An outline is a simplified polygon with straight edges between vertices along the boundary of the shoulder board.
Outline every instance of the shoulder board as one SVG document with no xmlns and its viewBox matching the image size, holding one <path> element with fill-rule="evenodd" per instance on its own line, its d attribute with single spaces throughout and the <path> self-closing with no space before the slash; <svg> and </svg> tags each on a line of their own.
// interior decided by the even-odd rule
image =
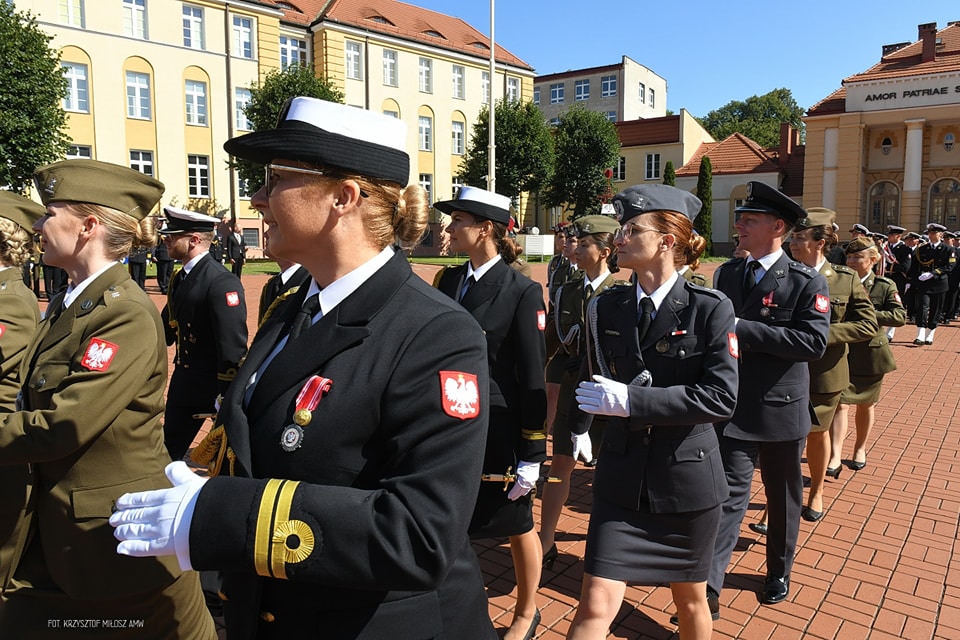
<svg viewBox="0 0 960 640">
<path fill-rule="evenodd" d="M 623 286 L 633 286 L 631 285 L 633 284 L 626 280 L 619 280 L 619 279 L 614 281 L 610 288 L 614 287 Z"/>
<path fill-rule="evenodd" d="M 450 267 L 450 265 L 444 265 L 441 269 L 437 271 L 433 280 L 432 285 L 434 288 L 438 288 L 440 282 L 442 278 L 445 273 Z"/>
<path fill-rule="evenodd" d="M 728 266 L 734 265 L 741 262 L 745 260 L 744 258 L 731 258 L 717 267 L 717 271 L 718 271 Z"/>
<path fill-rule="evenodd" d="M 628 282 L 622 281 L 616 281 L 615 283 L 606 289 L 596 294 L 597 295 L 608 295 L 614 293 L 621 293 L 628 290 L 634 286 L 634 285 Z"/>
<path fill-rule="evenodd" d="M 891 279 L 887 277 L 883 276 L 875 276 L 874 278 L 875 282 L 879 281 L 880 282 L 886 283 L 890 285 L 896 286 L 896 283 Z"/>
<path fill-rule="evenodd" d="M 695 282 L 687 281 L 686 286 L 687 288 L 701 293 L 705 293 L 715 298 L 720 299 L 726 298 L 727 296 L 721 292 L 708 286 L 700 285 Z"/>
<path fill-rule="evenodd" d="M 124 289 L 124 282 L 120 282 L 109 287 L 104 291 L 102 297 L 104 304 L 108 305 L 130 296 Z M 127 281 L 134 286 L 137 286 L 132 279 Z"/>
<path fill-rule="evenodd" d="M 832 266 L 837 272 L 846 274 L 858 277 L 856 272 L 852 269 L 844 265 L 832 264 Z"/>
<path fill-rule="evenodd" d="M 812 268 L 802 263 L 798 262 L 790 262 L 788 265 L 791 271 L 802 274 L 809 278 L 815 277 L 819 272 Z"/>
</svg>

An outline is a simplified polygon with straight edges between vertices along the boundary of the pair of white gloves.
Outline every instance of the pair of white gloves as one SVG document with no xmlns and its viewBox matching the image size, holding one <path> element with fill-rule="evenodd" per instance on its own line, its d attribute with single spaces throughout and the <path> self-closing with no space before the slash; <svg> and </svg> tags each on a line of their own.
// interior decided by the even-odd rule
<svg viewBox="0 0 960 640">
<path fill-rule="evenodd" d="M 926 281 L 932 278 L 933 278 L 934 274 L 931 272 L 923 272 L 918 276 L 918 280 L 921 281 Z"/>
<path fill-rule="evenodd" d="M 593 382 L 581 381 L 575 395 L 580 410 L 591 414 L 624 417 L 630 417 L 629 397 L 628 388 L 626 384 L 598 375 L 593 375 Z M 573 455 L 574 459 L 581 457 L 586 461 L 593 460 L 592 445 L 588 432 L 583 434 L 571 434 L 573 445 Z"/>
</svg>

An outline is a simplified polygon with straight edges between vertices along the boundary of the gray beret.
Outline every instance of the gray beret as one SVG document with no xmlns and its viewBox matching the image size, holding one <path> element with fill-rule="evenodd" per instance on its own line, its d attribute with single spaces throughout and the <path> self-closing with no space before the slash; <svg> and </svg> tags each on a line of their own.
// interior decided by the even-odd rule
<svg viewBox="0 0 960 640">
<path fill-rule="evenodd" d="M 629 187 L 614 196 L 612 203 L 617 213 L 618 220 L 622 224 L 643 213 L 658 211 L 671 211 L 679 213 L 693 221 L 700 211 L 702 204 L 699 198 L 687 191 L 663 184 L 643 184 Z"/>
</svg>

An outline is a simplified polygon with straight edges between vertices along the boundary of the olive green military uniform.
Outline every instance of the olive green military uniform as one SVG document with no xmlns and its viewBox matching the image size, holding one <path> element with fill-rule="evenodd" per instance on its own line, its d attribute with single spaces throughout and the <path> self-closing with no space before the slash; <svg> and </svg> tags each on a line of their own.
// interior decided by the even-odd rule
<svg viewBox="0 0 960 640">
<path fill-rule="evenodd" d="M 704 275 L 685 266 L 681 272 L 681 275 L 688 281 L 703 287 L 712 288 Z"/>
<path fill-rule="evenodd" d="M 829 287 L 830 321 L 826 352 L 820 359 L 809 362 L 811 400 L 819 425 L 813 425 L 810 431 L 827 431 L 839 404 L 841 392 L 849 386 L 849 372 L 847 358 L 847 343 L 867 341 L 874 337 L 879 328 L 871 301 L 855 272 L 847 267 L 831 264 L 825 261 L 819 271 L 826 279 Z"/>
<path fill-rule="evenodd" d="M 896 363 L 884 327 L 897 327 L 906 325 L 907 314 L 899 295 L 896 282 L 890 278 L 874 275 L 871 271 L 863 282 L 865 288 L 874 307 L 879 327 L 877 333 L 868 341 L 849 344 L 848 362 L 850 375 L 850 386 L 842 393 L 841 402 L 845 404 L 875 404 L 879 399 L 880 389 L 883 377 L 887 373 L 896 370 Z"/>
</svg>

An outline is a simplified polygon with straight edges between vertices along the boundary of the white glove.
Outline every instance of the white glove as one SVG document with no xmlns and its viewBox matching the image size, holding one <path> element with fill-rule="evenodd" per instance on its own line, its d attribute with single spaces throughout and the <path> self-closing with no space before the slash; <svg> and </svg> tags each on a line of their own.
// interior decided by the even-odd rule
<svg viewBox="0 0 960 640">
<path fill-rule="evenodd" d="M 514 501 L 528 494 L 536 485 L 536 483 L 540 476 L 540 463 L 533 463 L 524 461 L 520 461 L 517 466 L 516 477 L 513 486 L 508 493 L 508 499 Z"/>
<path fill-rule="evenodd" d="M 932 272 L 923 272 L 918 276 L 918 280 L 922 282 L 930 279 L 934 276 Z"/>
<path fill-rule="evenodd" d="M 630 417 L 628 390 L 627 385 L 598 375 L 593 375 L 594 382 L 581 381 L 576 392 L 576 398 L 579 408 L 586 413 L 624 417 Z"/>
<path fill-rule="evenodd" d="M 191 570 L 189 547 L 189 531 L 198 494 L 207 480 L 192 472 L 185 462 L 177 461 L 166 465 L 165 474 L 172 484 L 172 488 L 124 494 L 116 502 L 116 511 L 108 521 L 115 529 L 114 536 L 121 541 L 117 548 L 117 553 L 137 557 L 176 555 L 182 570 Z"/>
<path fill-rule="evenodd" d="M 904 292 L 905 292 L 909 290 L 911 285 L 910 283 L 907 283 L 904 288 Z"/>
<path fill-rule="evenodd" d="M 579 455 L 585 462 L 590 462 L 593 458 L 592 445 L 592 441 L 589 433 L 579 434 L 575 434 L 571 433 L 571 439 L 573 443 L 573 451 L 572 456 L 576 462 Z"/>
</svg>

